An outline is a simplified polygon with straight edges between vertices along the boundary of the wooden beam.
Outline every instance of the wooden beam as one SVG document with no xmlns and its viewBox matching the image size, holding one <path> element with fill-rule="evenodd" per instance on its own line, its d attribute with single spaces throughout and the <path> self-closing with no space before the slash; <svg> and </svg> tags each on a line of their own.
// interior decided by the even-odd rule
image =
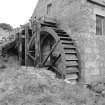
<svg viewBox="0 0 105 105">
<path fill-rule="evenodd" d="M 53 47 L 48 55 L 42 63 L 41 65 L 45 65 L 46 62 L 52 53 L 54 51 L 60 40 L 58 40 Z"/>
<path fill-rule="evenodd" d="M 34 62 L 35 58 L 29 53 L 28 54 L 28 55 Z"/>
<path fill-rule="evenodd" d="M 88 1 L 98 5 L 103 6 L 105 7 L 105 0 L 86 0 Z"/>
<path fill-rule="evenodd" d="M 35 37 L 35 58 L 36 58 L 34 62 L 34 64 L 38 66 L 39 64 L 40 66 L 41 56 L 40 51 L 41 53 L 40 48 L 40 29 L 41 27 L 39 22 L 38 24 L 37 20 L 35 24 L 34 22 L 34 24 L 36 28 L 35 29 L 37 30 L 34 31 Z"/>
<path fill-rule="evenodd" d="M 26 24 L 25 29 L 25 66 L 28 66 L 28 45 L 27 47 L 28 44 L 28 38 L 29 40 L 28 28 L 29 28 Z"/>
<path fill-rule="evenodd" d="M 35 40 L 35 33 L 30 39 L 29 43 L 28 44 L 28 50 L 31 45 L 33 40 Z"/>
</svg>

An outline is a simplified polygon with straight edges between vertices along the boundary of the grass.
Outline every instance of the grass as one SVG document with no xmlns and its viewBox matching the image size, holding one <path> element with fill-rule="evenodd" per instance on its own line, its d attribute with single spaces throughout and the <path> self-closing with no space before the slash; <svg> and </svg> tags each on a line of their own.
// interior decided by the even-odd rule
<svg viewBox="0 0 105 105">
<path fill-rule="evenodd" d="M 53 73 L 44 69 L 37 69 L 29 67 L 27 69 L 24 67 L 20 67 L 16 68 L 16 64 L 15 66 L 11 65 L 13 66 L 6 66 L 9 68 L 3 68 L 3 72 L 1 69 L 0 78 L 0 105 L 105 105 L 105 97 L 100 95 L 98 95 L 92 91 L 88 89 L 82 85 L 71 85 L 66 83 L 62 80 L 57 79 Z"/>
</svg>

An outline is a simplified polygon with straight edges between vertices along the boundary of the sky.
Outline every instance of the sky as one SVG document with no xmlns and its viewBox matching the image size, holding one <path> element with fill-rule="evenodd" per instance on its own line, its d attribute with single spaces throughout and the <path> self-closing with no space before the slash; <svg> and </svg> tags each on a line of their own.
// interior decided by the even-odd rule
<svg viewBox="0 0 105 105">
<path fill-rule="evenodd" d="M 21 25 L 25 24 L 27 21 L 28 23 L 28 21 L 32 15 L 33 12 L 38 1 L 39 0 L 0 0 L 0 23 L 7 23 L 14 27 L 15 28 L 20 26 Z"/>
</svg>

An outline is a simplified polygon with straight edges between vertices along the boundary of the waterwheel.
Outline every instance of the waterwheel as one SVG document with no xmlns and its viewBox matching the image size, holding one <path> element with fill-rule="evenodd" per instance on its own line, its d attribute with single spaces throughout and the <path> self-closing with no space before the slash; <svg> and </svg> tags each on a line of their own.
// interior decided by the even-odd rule
<svg viewBox="0 0 105 105">
<path fill-rule="evenodd" d="M 47 22 L 43 22 L 42 24 L 41 22 L 40 39 L 40 57 L 38 59 L 40 58 L 40 64 L 37 64 L 41 67 L 46 67 L 50 70 L 54 71 L 60 77 L 65 79 L 69 81 L 69 80 L 75 82 L 79 80 L 80 76 L 80 69 L 79 58 L 77 48 L 75 44 L 75 42 L 66 32 L 61 29 L 58 28 L 56 24 L 57 23 Z M 30 42 L 28 46 L 31 53 L 30 52 L 30 56 L 33 60 L 35 56 L 35 54 L 33 53 L 39 54 L 34 50 L 35 46 L 35 37 L 34 35 L 30 38 Z M 37 60 L 36 57 L 35 60 Z"/>
</svg>

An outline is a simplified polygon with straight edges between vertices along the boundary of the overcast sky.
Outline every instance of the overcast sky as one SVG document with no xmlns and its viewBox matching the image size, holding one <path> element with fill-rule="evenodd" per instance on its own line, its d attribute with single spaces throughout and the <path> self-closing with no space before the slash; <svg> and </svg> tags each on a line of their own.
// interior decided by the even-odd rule
<svg viewBox="0 0 105 105">
<path fill-rule="evenodd" d="M 7 23 L 13 26 L 14 27 L 20 26 L 21 25 L 27 22 L 30 18 L 31 17 L 35 7 L 38 1 L 39 0 L 0 0 L 0 23 Z"/>
</svg>

